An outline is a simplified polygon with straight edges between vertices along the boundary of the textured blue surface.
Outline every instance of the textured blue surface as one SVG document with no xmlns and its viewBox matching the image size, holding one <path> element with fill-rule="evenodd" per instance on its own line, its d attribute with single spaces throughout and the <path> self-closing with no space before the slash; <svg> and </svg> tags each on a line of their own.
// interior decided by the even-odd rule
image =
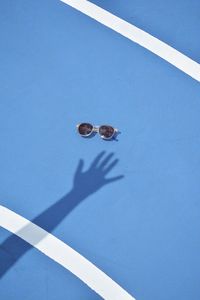
<svg viewBox="0 0 200 300">
<path fill-rule="evenodd" d="M 156 56 L 57 0 L 40 1 L 26 0 L 10 1 L 2 0 L 0 4 L 1 63 L 0 76 L 0 169 L 0 203 L 31 220 L 57 201 L 71 190 L 75 171 L 80 157 L 84 160 L 86 170 L 101 151 L 114 152 L 119 161 L 108 177 L 124 174 L 124 179 L 105 186 L 88 197 L 53 230 L 53 234 L 73 247 L 112 277 L 139 300 L 199 300 L 200 296 L 200 240 L 199 236 L 200 220 L 200 150 L 200 98 L 200 85 L 194 80 Z M 198 61 L 199 57 L 199 43 L 197 37 L 200 25 L 200 20 L 197 16 L 199 1 L 167 1 L 128 1 L 100 1 L 96 3 L 147 31 Z M 94 300 L 100 298 L 67 271 L 34 249 L 30 249 L 0 280 L 0 296 L 1 300 L 36 299 Z M 75 124 L 81 121 L 89 121 L 95 124 L 108 123 L 118 127 L 122 132 L 118 142 L 106 142 L 96 136 L 92 139 L 82 139 L 75 133 Z M 0 242 L 4 240 L 11 234 L 0 228 Z M 5 254 L 1 248 L 1 258 Z"/>
</svg>

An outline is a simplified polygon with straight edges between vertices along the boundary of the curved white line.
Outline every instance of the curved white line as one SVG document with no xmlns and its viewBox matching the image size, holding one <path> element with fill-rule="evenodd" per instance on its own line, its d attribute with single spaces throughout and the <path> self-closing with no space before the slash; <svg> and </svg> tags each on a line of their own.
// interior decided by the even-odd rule
<svg viewBox="0 0 200 300">
<path fill-rule="evenodd" d="M 92 3 L 86 0 L 60 0 L 69 5 L 106 26 L 110 28 L 127 38 L 149 50 L 155 54 L 159 56 L 187 74 L 198 81 L 200 81 L 200 64 L 178 51 L 172 47 L 142 30 L 122 19 L 116 16 Z"/>
<path fill-rule="evenodd" d="M 99 269 L 93 264 L 69 246 L 54 236 L 38 226 L 21 216 L 12 211 L 7 208 L 0 206 L 0 226 L 18 236 L 36 248 L 47 256 L 55 261 L 71 272 L 86 284 L 104 299 L 109 300 L 136 300 L 122 288 L 107 275 Z"/>
</svg>

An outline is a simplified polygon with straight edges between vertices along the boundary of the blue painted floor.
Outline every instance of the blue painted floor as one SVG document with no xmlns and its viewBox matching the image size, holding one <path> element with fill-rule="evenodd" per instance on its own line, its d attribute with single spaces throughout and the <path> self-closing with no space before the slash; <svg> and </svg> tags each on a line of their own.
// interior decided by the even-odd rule
<svg viewBox="0 0 200 300">
<path fill-rule="evenodd" d="M 85 256 L 117 282 L 138 300 L 200 300 L 200 239 L 199 235 L 200 221 L 200 117 L 200 84 L 158 57 L 61 2 L 56 0 L 40 1 L 26 0 L 10 1 L 2 0 L 0 4 L 1 65 L 0 74 L 0 188 L 0 203 L 42 226 Z M 0 300 L 34 299 L 61 300 L 96 300 L 100 298 L 79 280 L 54 262 L 1 228 L 0 233 Z M 143 29 L 199 62 L 200 58 L 198 34 L 200 26 L 199 1 L 195 0 L 159 2 L 135 1 L 97 1 L 93 2 Z M 97 125 L 110 124 L 119 128 L 121 132 L 117 141 L 104 141 L 97 135 L 90 139 L 81 138 L 76 132 L 75 127 L 78 122 L 90 122 Z M 116 158 L 120 160 L 108 171 L 107 178 L 123 175 L 122 179 L 106 184 L 103 169 L 96 170 L 92 163 L 103 150 L 105 156 L 113 153 L 110 163 Z M 75 175 L 80 158 L 84 160 L 84 171 L 91 170 L 79 181 Z M 66 200 L 65 209 L 59 207 L 61 199 Z"/>
</svg>

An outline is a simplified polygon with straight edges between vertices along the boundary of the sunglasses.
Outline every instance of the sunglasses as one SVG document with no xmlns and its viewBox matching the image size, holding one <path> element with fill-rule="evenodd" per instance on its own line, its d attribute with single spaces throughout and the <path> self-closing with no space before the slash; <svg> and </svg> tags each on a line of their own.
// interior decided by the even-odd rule
<svg viewBox="0 0 200 300">
<path fill-rule="evenodd" d="M 92 124 L 88 123 L 82 123 L 77 125 L 77 130 L 80 135 L 84 137 L 88 137 L 95 133 L 99 133 L 102 139 L 110 140 L 111 139 L 118 133 L 118 129 L 117 129 L 113 127 L 108 125 L 94 126 Z"/>
</svg>

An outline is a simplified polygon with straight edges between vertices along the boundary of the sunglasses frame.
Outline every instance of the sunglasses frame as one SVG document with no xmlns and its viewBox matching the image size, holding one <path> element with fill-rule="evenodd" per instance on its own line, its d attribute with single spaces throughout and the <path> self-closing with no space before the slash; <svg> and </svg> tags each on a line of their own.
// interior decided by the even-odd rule
<svg viewBox="0 0 200 300">
<path fill-rule="evenodd" d="M 90 133 L 88 134 L 86 134 L 84 135 L 79 132 L 79 130 L 78 130 L 81 124 L 84 124 L 84 123 L 80 123 L 76 125 L 77 130 L 79 134 L 83 137 L 88 137 L 92 135 L 94 133 L 98 133 L 102 139 L 106 140 L 110 140 L 113 139 L 114 135 L 115 137 L 118 132 L 119 134 L 119 130 L 116 128 L 110 125 L 101 125 L 99 126 L 95 125 L 95 126 L 90 123 L 85 123 L 86 124 L 88 124 L 92 126 L 92 129 Z M 111 137 L 108 137 L 108 138 L 100 134 L 99 129 L 99 128 L 103 126 L 106 126 L 111 127 L 115 130 L 114 131 Z"/>
</svg>

